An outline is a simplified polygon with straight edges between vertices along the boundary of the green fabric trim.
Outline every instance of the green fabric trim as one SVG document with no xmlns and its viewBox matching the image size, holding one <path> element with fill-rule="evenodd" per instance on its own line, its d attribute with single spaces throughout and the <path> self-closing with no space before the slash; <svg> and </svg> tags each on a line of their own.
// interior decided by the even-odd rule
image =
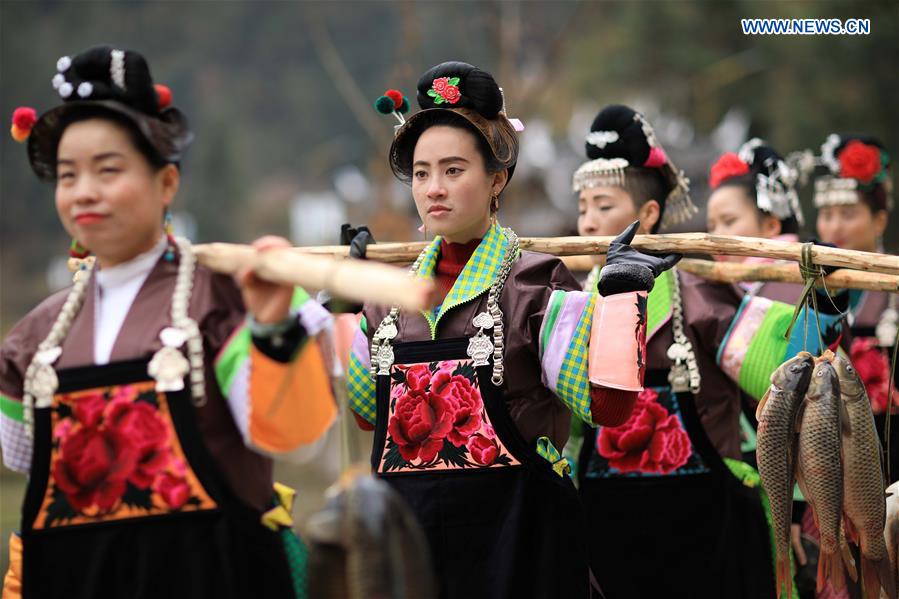
<svg viewBox="0 0 899 599">
<path fill-rule="evenodd" d="M 770 384 L 770 376 L 783 361 L 789 342 L 783 338 L 784 333 L 790 324 L 794 307 L 788 304 L 774 302 L 767 311 L 761 324 L 755 333 L 743 359 L 738 382 L 741 388 L 758 400 L 763 396 Z"/>
<path fill-rule="evenodd" d="M 741 410 L 740 419 L 740 424 L 741 432 L 744 438 L 741 443 L 741 453 L 755 452 L 757 445 L 757 437 L 756 432 L 746 415 Z"/>
<path fill-rule="evenodd" d="M 571 468 L 567 459 L 563 457 L 553 444 L 549 438 L 545 436 L 540 436 L 536 442 L 536 450 L 538 454 L 552 465 L 555 472 L 560 476 L 567 474 L 571 475 Z"/>
<path fill-rule="evenodd" d="M 22 402 L 0 394 L 0 413 L 9 418 L 17 422 L 24 422 L 23 409 Z"/>
<path fill-rule="evenodd" d="M 296 535 L 292 529 L 284 527 L 279 532 L 284 547 L 292 581 L 294 596 L 298 599 L 306 599 L 308 596 L 308 549 L 301 539 Z"/>
<path fill-rule="evenodd" d="M 672 269 L 662 273 L 655 281 L 653 289 L 649 292 L 647 300 L 647 341 L 651 338 L 663 324 L 669 320 L 673 312 L 673 282 L 674 270 Z"/>
<path fill-rule="evenodd" d="M 550 299 L 550 304 L 546 313 L 540 343 L 540 353 L 542 358 L 543 351 L 547 346 L 553 331 L 560 311 L 564 303 L 566 295 L 563 293 L 552 293 Z"/>
<path fill-rule="evenodd" d="M 775 573 L 774 577 L 776 580 L 776 539 L 769 499 L 761 483 L 760 474 L 751 466 L 743 462 L 729 458 L 723 458 L 731 473 L 747 487 L 758 488 L 768 528 L 772 562 L 772 568 Z M 792 596 L 798 598 L 799 594 L 795 581 L 795 563 L 793 556 L 792 547 L 790 547 L 791 580 L 792 588 Z"/>
<path fill-rule="evenodd" d="M 221 352 L 215 363 L 215 371 L 217 382 L 223 394 L 227 396 L 234 378 L 245 360 L 248 360 L 252 343 L 251 334 L 248 327 L 244 324 L 233 334 L 227 345 Z"/>
<path fill-rule="evenodd" d="M 299 287 L 295 287 L 292 295 L 290 307 L 293 309 L 298 309 L 310 299 L 309 295 L 303 288 Z"/>
<path fill-rule="evenodd" d="M 421 311 L 430 326 L 432 339 L 436 339 L 436 332 L 440 319 L 450 310 L 479 296 L 490 288 L 501 266 L 507 242 L 500 225 L 493 223 L 457 278 L 442 304 L 436 317 L 427 311 Z M 417 272 L 419 277 L 433 279 L 440 247 L 440 238 L 438 235 L 429 246 Z"/>
</svg>

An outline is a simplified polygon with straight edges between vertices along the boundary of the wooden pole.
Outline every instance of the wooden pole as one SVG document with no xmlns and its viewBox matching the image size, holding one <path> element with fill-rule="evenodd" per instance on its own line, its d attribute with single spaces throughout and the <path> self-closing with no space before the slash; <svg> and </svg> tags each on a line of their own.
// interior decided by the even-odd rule
<svg viewBox="0 0 899 599">
<path fill-rule="evenodd" d="M 405 310 L 426 310 L 432 302 L 434 290 L 433 281 L 408 276 L 407 272 L 403 269 L 371 261 L 353 260 L 342 260 L 306 254 L 289 249 L 275 249 L 259 252 L 249 245 L 219 243 L 192 246 L 200 263 L 215 271 L 233 275 L 243 268 L 250 267 L 263 279 L 280 284 L 300 286 L 308 289 L 325 290 L 334 296 L 357 302 L 368 302 L 386 305 L 396 305 Z"/>
<path fill-rule="evenodd" d="M 681 234 L 637 235 L 630 246 L 643 251 L 662 253 L 675 252 L 685 254 L 698 254 L 755 257 L 800 262 L 802 243 L 766 239 L 693 233 Z M 895 275 L 899 275 L 899 256 L 834 248 L 816 245 L 811 252 L 813 264 Z M 613 237 L 556 237 L 552 238 L 520 238 L 521 249 L 561 256 L 605 254 Z M 406 243 L 380 243 L 367 246 L 367 257 L 372 260 L 393 263 L 411 263 L 425 246 L 427 242 L 410 242 Z M 348 246 L 320 246 L 295 248 L 299 252 L 341 257 L 348 256 Z"/>
<path fill-rule="evenodd" d="M 726 283 L 749 282 L 777 282 L 794 283 L 800 285 L 804 283 L 797 264 L 793 263 L 765 264 L 750 264 L 693 259 L 684 259 L 678 263 L 677 268 L 709 280 Z M 843 269 L 839 269 L 825 278 L 823 283 L 819 281 L 816 286 L 833 290 L 842 289 L 855 289 L 899 293 L 899 276 L 888 275 Z M 566 256 L 561 259 L 571 271 L 590 271 L 594 263 L 591 256 Z"/>
</svg>

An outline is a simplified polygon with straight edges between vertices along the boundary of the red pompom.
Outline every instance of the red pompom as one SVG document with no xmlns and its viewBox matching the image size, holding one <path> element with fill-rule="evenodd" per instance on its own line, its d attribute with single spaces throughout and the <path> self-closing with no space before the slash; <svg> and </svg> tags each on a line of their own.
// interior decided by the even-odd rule
<svg viewBox="0 0 899 599">
<path fill-rule="evenodd" d="M 744 175 L 749 173 L 749 165 L 744 162 L 734 152 L 729 152 L 722 155 L 714 165 L 710 168 L 710 185 L 712 189 L 716 189 L 723 181 L 729 178 Z"/>
<path fill-rule="evenodd" d="M 403 100 L 403 96 L 401 92 L 397 90 L 393 89 L 389 89 L 383 94 L 393 100 L 394 104 L 395 110 L 397 110 L 402 106 Z"/>
<path fill-rule="evenodd" d="M 169 87 L 161 84 L 156 84 L 154 85 L 158 98 L 158 107 L 160 111 L 166 108 L 171 104 L 172 98 L 172 93 Z"/>
<path fill-rule="evenodd" d="M 13 112 L 12 119 L 12 124 L 21 129 L 25 130 L 25 129 L 29 130 L 33 127 L 37 120 L 36 112 L 33 108 L 27 107 L 19 107 Z"/>
</svg>

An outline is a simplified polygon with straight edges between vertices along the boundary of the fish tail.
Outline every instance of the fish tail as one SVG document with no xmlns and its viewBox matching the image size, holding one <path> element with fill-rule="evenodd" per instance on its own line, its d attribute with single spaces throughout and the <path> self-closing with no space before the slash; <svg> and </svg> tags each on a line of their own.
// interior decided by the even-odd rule
<svg viewBox="0 0 899 599">
<path fill-rule="evenodd" d="M 842 590 L 845 586 L 845 579 L 841 554 L 837 551 L 826 553 L 822 551 L 819 558 L 816 589 L 818 593 L 822 592 L 828 580 L 834 590 Z"/>
<path fill-rule="evenodd" d="M 853 582 L 858 582 L 858 573 L 856 564 L 849 547 L 847 543 L 846 535 L 843 527 L 841 527 L 839 540 L 840 546 L 840 550 L 845 568 Z M 844 520 L 847 526 L 849 525 L 848 519 Z"/>
<path fill-rule="evenodd" d="M 787 599 L 792 599 L 792 581 L 790 560 L 789 553 L 785 556 L 778 556 L 776 566 L 777 599 L 781 599 L 780 598 L 785 584 Z"/>
<path fill-rule="evenodd" d="M 880 589 L 883 588 L 888 598 L 891 599 L 896 599 L 896 587 L 895 582 L 892 577 L 892 567 L 889 557 L 885 556 L 878 560 L 869 559 L 862 555 L 861 561 L 863 581 L 865 592 L 867 597 L 880 597 Z"/>
</svg>

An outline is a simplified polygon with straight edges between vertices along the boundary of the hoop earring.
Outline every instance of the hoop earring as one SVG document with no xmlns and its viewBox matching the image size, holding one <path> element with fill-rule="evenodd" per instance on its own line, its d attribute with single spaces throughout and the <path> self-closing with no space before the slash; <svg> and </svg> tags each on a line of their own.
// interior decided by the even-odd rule
<svg viewBox="0 0 899 599">
<path fill-rule="evenodd" d="M 171 263 L 174 259 L 176 244 L 174 237 L 173 226 L 173 218 L 171 212 L 167 206 L 164 215 L 164 228 L 167 239 L 167 247 L 165 252 L 164 259 Z"/>
</svg>

